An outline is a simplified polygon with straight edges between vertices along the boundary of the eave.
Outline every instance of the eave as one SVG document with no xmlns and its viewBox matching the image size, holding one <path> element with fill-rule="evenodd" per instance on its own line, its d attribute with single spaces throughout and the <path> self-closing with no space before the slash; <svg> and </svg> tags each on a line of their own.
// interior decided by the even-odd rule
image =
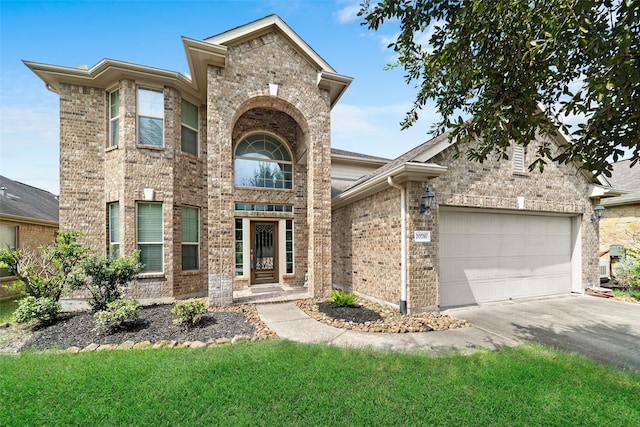
<svg viewBox="0 0 640 427">
<path fill-rule="evenodd" d="M 130 79 L 152 85 L 165 86 L 174 86 L 192 97 L 204 102 L 206 101 L 206 91 L 199 93 L 190 77 L 178 72 L 110 59 L 103 59 L 91 68 L 85 69 L 46 64 L 28 61 L 23 61 L 24 64 L 43 80 L 47 89 L 59 94 L 61 83 L 100 88 L 106 90 L 113 88 L 120 79 Z"/>
<path fill-rule="evenodd" d="M 423 181 L 440 176 L 446 172 L 449 168 L 432 163 L 422 163 L 406 162 L 371 179 L 338 195 L 332 199 L 332 209 L 336 209 L 367 197 L 389 187 L 387 180 L 388 177 L 392 177 L 395 183 L 400 184 L 409 181 Z"/>
<path fill-rule="evenodd" d="M 0 214 L 0 221 L 5 221 L 13 223 L 17 223 L 39 225 L 52 227 L 59 228 L 59 222 L 39 219 L 20 216 L 7 214 Z"/>
</svg>

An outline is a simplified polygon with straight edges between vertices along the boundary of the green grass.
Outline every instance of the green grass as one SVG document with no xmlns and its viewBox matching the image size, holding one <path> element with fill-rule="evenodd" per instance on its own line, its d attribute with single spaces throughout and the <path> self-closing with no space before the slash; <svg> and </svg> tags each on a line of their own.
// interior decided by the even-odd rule
<svg viewBox="0 0 640 427">
<path fill-rule="evenodd" d="M 267 341 L 206 349 L 138 350 L 72 354 L 34 353 L 0 357 L 0 423 L 5 426 L 46 425 L 266 425 L 476 425 L 584 425 L 613 426 L 640 425 L 640 374 L 600 365 L 579 356 L 556 352 L 537 345 L 528 345 L 496 351 L 481 351 L 468 356 L 454 354 L 442 357 L 385 352 L 360 351 L 279 341 Z"/>
<path fill-rule="evenodd" d="M 639 300 L 640 300 L 640 291 L 626 290 L 612 290 L 612 293 L 617 297 L 622 297 L 627 295 Z"/>
<path fill-rule="evenodd" d="M 14 299 L 0 300 L 0 323 L 14 322 L 14 318 L 13 313 L 17 308 L 17 304 L 18 298 Z"/>
</svg>

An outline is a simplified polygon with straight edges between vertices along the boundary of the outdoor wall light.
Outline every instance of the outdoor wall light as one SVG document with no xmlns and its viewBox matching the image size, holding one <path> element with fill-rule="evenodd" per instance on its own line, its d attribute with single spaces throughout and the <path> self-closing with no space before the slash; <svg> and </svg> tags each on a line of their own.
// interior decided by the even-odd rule
<svg viewBox="0 0 640 427">
<path fill-rule="evenodd" d="M 424 194 L 421 196 L 420 201 L 420 212 L 422 213 L 429 212 L 433 203 L 435 197 L 434 193 L 433 193 L 427 188 Z"/>
<path fill-rule="evenodd" d="M 604 213 L 605 209 L 605 207 L 599 204 L 594 207 L 594 212 L 591 216 L 591 220 L 594 221 L 599 221 L 599 219 L 601 219 Z"/>
</svg>

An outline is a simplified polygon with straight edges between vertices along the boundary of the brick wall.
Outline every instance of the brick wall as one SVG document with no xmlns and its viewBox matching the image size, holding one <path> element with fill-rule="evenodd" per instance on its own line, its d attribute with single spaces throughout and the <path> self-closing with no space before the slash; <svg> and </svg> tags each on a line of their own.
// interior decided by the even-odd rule
<svg viewBox="0 0 640 427">
<path fill-rule="evenodd" d="M 310 293 L 325 295 L 330 287 L 330 140 L 330 107 L 327 94 L 317 87 L 317 71 L 280 35 L 274 32 L 228 47 L 227 65 L 223 68 L 209 67 L 207 141 L 208 147 L 208 186 L 209 238 L 212 249 L 209 253 L 209 294 L 214 304 L 231 303 L 234 278 L 234 221 L 236 217 L 279 218 L 279 215 L 235 213 L 234 202 L 285 203 L 294 205 L 294 214 L 280 216 L 294 219 L 295 276 L 286 280 L 293 284 L 301 284 L 308 269 Z M 294 190 L 257 190 L 235 189 L 233 179 L 233 152 L 235 145 L 246 132 L 264 130 L 276 134 L 289 145 L 294 157 Z M 269 83 L 279 84 L 278 97 L 269 96 Z M 245 286 L 247 278 L 236 280 L 237 286 Z"/>
<path fill-rule="evenodd" d="M 594 203 L 588 198 L 589 182 L 575 166 L 547 165 L 543 174 L 536 172 L 513 174 L 511 162 L 487 160 L 482 164 L 467 161 L 463 155 L 455 159 L 455 149 L 449 148 L 433 158 L 432 162 L 449 167 L 445 174 L 426 183 L 411 181 L 404 184 L 407 190 L 407 236 L 413 236 L 416 230 L 431 230 L 431 243 L 418 243 L 409 238 L 407 263 L 408 305 L 410 310 L 433 309 L 439 306 L 439 206 L 454 206 L 490 209 L 500 211 L 518 210 L 518 197 L 525 197 L 525 211 L 559 214 L 581 218 L 582 256 L 581 280 L 584 287 L 598 284 L 597 255 L 598 234 L 597 225 L 589 220 Z M 400 298 L 400 226 L 399 190 L 390 188 L 333 211 L 333 282 L 338 285 L 397 305 Z M 430 214 L 419 213 L 419 199 L 427 185 L 436 196 L 435 205 Z"/>
</svg>

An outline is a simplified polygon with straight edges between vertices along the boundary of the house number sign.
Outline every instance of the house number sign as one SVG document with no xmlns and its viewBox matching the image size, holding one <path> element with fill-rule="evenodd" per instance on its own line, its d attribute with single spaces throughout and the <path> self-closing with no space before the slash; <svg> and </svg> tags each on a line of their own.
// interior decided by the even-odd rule
<svg viewBox="0 0 640 427">
<path fill-rule="evenodd" d="M 426 231 L 415 231 L 414 234 L 414 238 L 415 242 L 430 242 L 431 240 L 431 233 L 432 232 L 424 230 Z"/>
</svg>

